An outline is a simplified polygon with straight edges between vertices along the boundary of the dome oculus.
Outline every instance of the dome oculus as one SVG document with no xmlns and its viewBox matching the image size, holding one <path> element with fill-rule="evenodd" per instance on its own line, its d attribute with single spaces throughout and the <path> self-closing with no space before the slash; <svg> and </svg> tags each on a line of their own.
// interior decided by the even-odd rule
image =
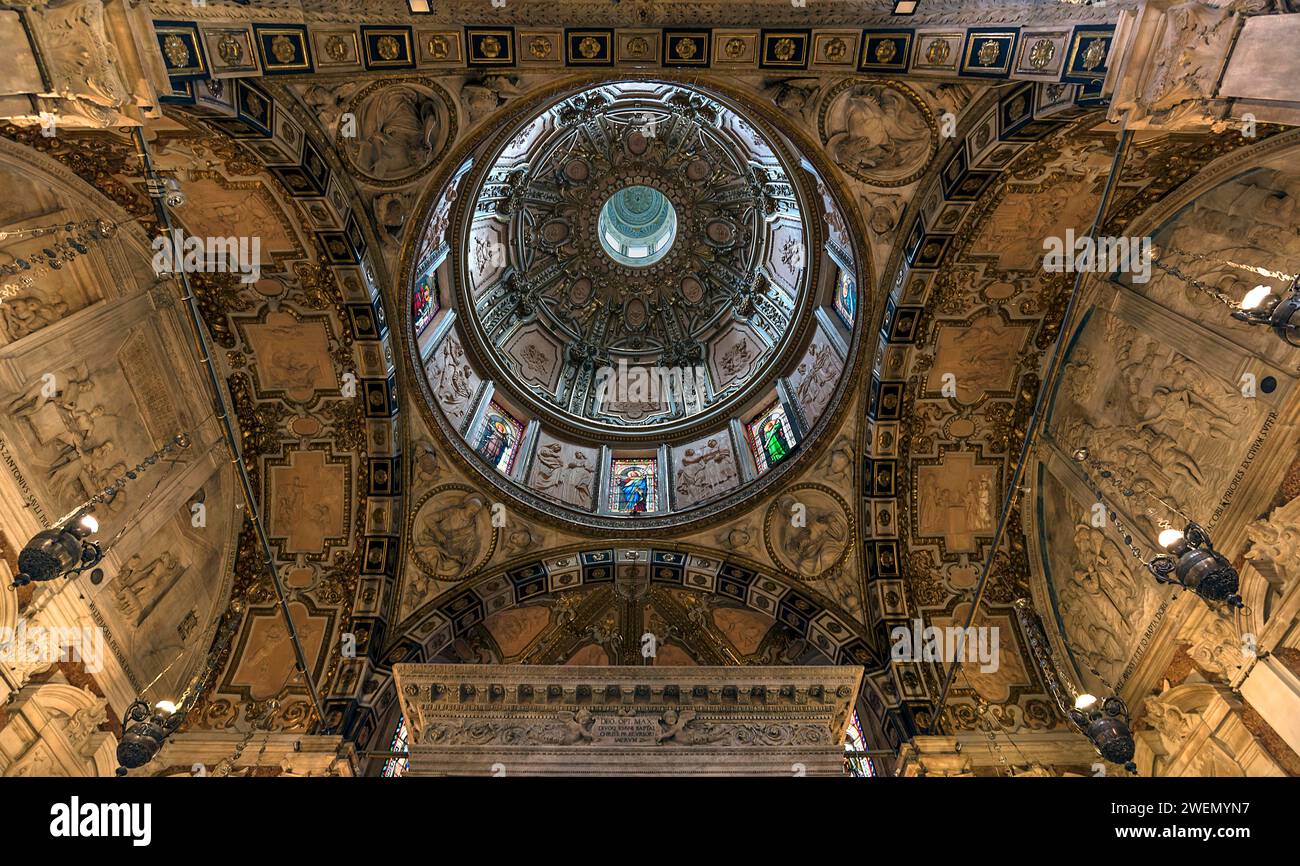
<svg viewBox="0 0 1300 866">
<path fill-rule="evenodd" d="M 671 202 L 655 188 L 634 184 L 615 193 L 603 204 L 598 220 L 599 239 L 606 253 L 618 263 L 634 267 L 645 267 L 659 261 L 669 252 L 677 234 L 677 213 Z"/>
</svg>

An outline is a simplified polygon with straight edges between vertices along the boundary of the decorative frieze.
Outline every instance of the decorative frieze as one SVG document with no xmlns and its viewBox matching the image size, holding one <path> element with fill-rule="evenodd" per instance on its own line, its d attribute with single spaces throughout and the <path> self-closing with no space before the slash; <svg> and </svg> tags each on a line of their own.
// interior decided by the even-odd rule
<svg viewBox="0 0 1300 866">
<path fill-rule="evenodd" d="M 842 773 L 844 739 L 863 674 L 857 667 L 621 667 L 398 664 L 394 669 L 402 707 L 410 729 L 411 775 L 554 775 L 585 774 L 682 775 L 756 774 L 835 775 Z"/>
</svg>

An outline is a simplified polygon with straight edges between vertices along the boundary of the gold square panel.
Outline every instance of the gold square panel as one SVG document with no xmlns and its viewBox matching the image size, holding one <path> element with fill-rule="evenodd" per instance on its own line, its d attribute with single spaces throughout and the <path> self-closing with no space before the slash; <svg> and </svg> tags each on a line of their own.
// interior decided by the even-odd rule
<svg viewBox="0 0 1300 866">
<path fill-rule="evenodd" d="M 313 31 L 312 35 L 318 67 L 322 69 L 336 69 L 346 67 L 359 67 L 361 63 L 359 45 L 356 32 L 352 30 L 322 30 Z"/>
<path fill-rule="evenodd" d="M 208 57 L 211 64 L 213 77 L 230 77 L 240 75 L 254 75 L 260 72 L 250 30 L 246 28 L 221 27 L 202 31 Z"/>
<path fill-rule="evenodd" d="M 912 72 L 927 72 L 954 73 L 960 60 L 964 37 L 963 32 L 917 32 L 914 45 Z"/>
<path fill-rule="evenodd" d="M 857 53 L 857 45 L 860 34 L 855 31 L 815 31 L 813 35 L 813 50 L 810 62 L 811 67 L 852 67 Z"/>
<path fill-rule="evenodd" d="M 517 34 L 518 43 L 517 54 L 520 65 L 563 65 L 563 32 L 559 30 L 521 30 Z"/>
<path fill-rule="evenodd" d="M 719 65 L 745 65 L 752 66 L 757 64 L 758 31 L 742 31 L 727 30 L 714 32 L 714 64 Z"/>
<path fill-rule="evenodd" d="M 615 62 L 642 65 L 654 65 L 658 63 L 660 54 L 660 32 L 651 30 L 621 30 L 616 33 L 615 41 L 616 45 Z"/>
<path fill-rule="evenodd" d="M 461 35 L 455 31 L 436 31 L 420 30 L 416 35 L 417 60 L 420 65 L 460 65 L 463 61 Z"/>
<path fill-rule="evenodd" d="M 1057 31 L 1026 31 L 1022 33 L 1014 68 L 1016 76 L 1039 77 L 1055 81 L 1059 78 L 1066 54 L 1066 44 L 1069 33 L 1065 30 Z"/>
</svg>

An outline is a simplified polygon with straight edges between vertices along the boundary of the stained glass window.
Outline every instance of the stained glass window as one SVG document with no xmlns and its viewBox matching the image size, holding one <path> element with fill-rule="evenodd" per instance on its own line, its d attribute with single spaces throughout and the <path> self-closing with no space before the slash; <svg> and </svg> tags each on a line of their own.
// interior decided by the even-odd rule
<svg viewBox="0 0 1300 866">
<path fill-rule="evenodd" d="M 851 722 L 847 731 L 845 746 L 846 758 L 846 770 L 849 775 L 856 777 L 870 777 L 876 775 L 871 758 L 863 754 L 852 754 L 866 751 L 865 739 L 862 734 L 857 713 L 854 709 Z"/>
<path fill-rule="evenodd" d="M 835 311 L 847 327 L 852 327 L 856 309 L 856 283 L 851 273 L 841 268 L 837 280 L 836 295 L 834 305 Z"/>
<path fill-rule="evenodd" d="M 408 729 L 403 715 L 399 720 L 390 747 L 389 751 L 394 753 L 407 751 L 408 745 Z M 400 758 L 395 756 L 389 758 L 384 765 L 382 772 L 382 777 L 395 777 L 404 775 L 409 766 L 409 758 Z"/>
<path fill-rule="evenodd" d="M 793 429 L 780 400 L 776 400 L 746 425 L 747 438 L 760 475 L 786 458 L 797 443 Z"/>
<path fill-rule="evenodd" d="M 429 271 L 417 284 L 413 299 L 412 314 L 417 335 L 421 334 L 432 320 L 439 310 L 436 287 L 436 271 Z"/>
<path fill-rule="evenodd" d="M 657 462 L 655 457 L 639 457 L 635 458 L 616 458 L 612 460 L 609 493 L 609 510 L 618 514 L 637 514 L 657 511 Z"/>
<path fill-rule="evenodd" d="M 504 474 L 508 475 L 512 471 L 523 435 L 523 425 L 495 402 L 490 402 L 479 431 L 474 447 L 478 454 Z"/>
</svg>

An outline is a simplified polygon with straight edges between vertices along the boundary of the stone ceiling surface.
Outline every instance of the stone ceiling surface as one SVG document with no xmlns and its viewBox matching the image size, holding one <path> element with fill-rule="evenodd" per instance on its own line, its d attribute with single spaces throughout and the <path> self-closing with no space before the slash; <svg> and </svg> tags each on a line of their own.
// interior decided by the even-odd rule
<svg viewBox="0 0 1300 866">
<path fill-rule="evenodd" d="M 889 659 L 890 631 L 902 623 L 965 624 L 983 560 L 993 560 L 977 623 L 1004 634 L 996 672 L 965 666 L 949 698 L 951 728 L 1044 731 L 1062 727 L 1011 613 L 1015 599 L 1031 596 L 1078 671 L 1145 694 L 1173 662 L 1148 650 L 1143 631 L 1187 615 L 1124 562 L 1125 549 L 1084 523 L 1089 487 L 1063 456 L 1080 442 L 1188 502 L 1221 500 L 1222 530 L 1239 539 L 1269 503 L 1279 466 L 1250 469 L 1249 442 L 1227 449 L 1228 430 L 1290 437 L 1295 362 L 1254 332 L 1180 339 L 1155 307 L 1192 322 L 1207 314 L 1204 299 L 1163 275 L 1138 288 L 1089 279 L 1045 444 L 1019 490 L 1006 489 L 1074 278 L 1042 271 L 1042 239 L 1091 227 L 1121 142 L 1087 82 L 1060 79 L 888 74 L 862 52 L 820 41 L 821 59 L 792 70 L 777 66 L 614 68 L 619 38 L 666 39 L 669 24 L 736 28 L 737 57 L 759 45 L 756 23 L 859 30 L 888 4 L 754 3 L 628 2 L 616 6 L 606 41 L 591 49 L 607 66 L 469 67 L 419 55 L 403 68 L 364 67 L 356 40 L 331 73 L 329 39 L 355 17 L 332 3 L 153 5 L 182 22 L 217 23 L 251 39 L 251 22 L 309 22 L 291 35 L 314 52 L 315 70 L 174 76 L 171 100 L 146 129 L 155 164 L 187 190 L 175 218 L 192 235 L 261 237 L 260 280 L 201 274 L 193 280 L 301 642 L 327 718 L 315 720 L 274 592 L 213 432 L 149 522 L 167 533 L 115 559 L 89 601 L 118 639 L 125 681 L 136 688 L 173 652 L 208 641 L 221 621 L 236 633 L 192 727 L 234 731 L 258 716 L 284 732 L 324 725 L 364 743 L 385 739 L 394 711 L 393 664 L 418 661 L 592 665 L 643 663 L 643 635 L 655 637 L 655 664 L 856 664 L 866 667 L 862 705 L 877 735 L 893 745 L 930 726 L 943 671 L 933 664 Z M 82 263 L 4 307 L 0 376 L 15 395 L 39 368 L 68 369 L 69 381 L 104 385 L 67 411 L 115 413 L 112 434 L 90 442 L 35 400 L 0 424 L 17 464 L 54 485 L 40 508 L 54 514 L 176 423 L 216 431 L 206 404 L 149 399 L 161 357 L 186 357 L 172 296 L 127 262 L 156 228 L 128 140 L 112 132 L 42 137 L 36 128 L 5 125 L 6 152 L 28 150 L 81 197 L 37 183 L 10 204 L 6 226 L 54 219 L 87 201 L 132 227 L 134 250 L 97 251 L 93 269 L 115 275 L 111 290 Z M 1258 138 L 1150 135 L 1129 144 L 1101 226 L 1154 232 L 1161 249 L 1265 257 L 1287 247 L 1295 196 L 1293 136 L 1265 127 Z M 577 379 L 578 360 L 707 363 L 710 341 L 742 322 L 764 347 L 743 378 L 712 393 L 719 415 L 654 440 L 673 519 L 630 524 L 607 512 L 608 463 L 630 419 L 599 419 L 557 382 Z M 632 180 L 662 190 L 681 221 L 672 249 L 651 274 L 603 263 L 593 227 L 607 196 Z M 763 388 L 782 392 L 806 445 L 773 472 L 761 473 L 741 429 Z M 527 26 L 558 50 L 561 24 L 596 5 L 512 2 L 462 22 L 434 15 L 413 51 L 427 52 L 462 23 Z M 519 463 L 504 474 L 483 461 L 476 432 L 495 395 L 499 406 L 534 420 Z M 827 259 L 773 300 L 744 296 L 757 269 L 779 282 L 776 224 Z M 927 3 L 914 24 L 1010 25 L 1028 18 L 1030 3 Z M 1115 11 L 1061 3 L 1034 22 L 1060 65 L 1074 26 L 1109 19 Z M 447 246 L 456 250 L 440 313 L 426 333 L 416 325 L 412 293 Z M 565 370 L 527 377 L 510 341 L 539 321 Z M 1281 384 L 1266 400 L 1239 402 L 1230 342 Z M 83 369 L 56 358 L 58 340 L 74 332 L 104 340 L 105 352 Z M 496 281 L 475 255 L 487 224 L 508 242 Z M 202 533 L 184 516 L 199 493 L 217 519 Z M 989 549 L 1002 505 L 1010 497 L 1010 532 L 997 552 Z M 1277 218 L 1241 234 L 1251 203 L 1271 206 Z M 1160 398 L 1183 422 L 1148 416 L 1143 404 Z M 1236 291 L 1188 255 L 1179 266 Z M 640 103 L 608 84 L 637 78 Z M 629 118 L 649 112 L 656 134 L 647 137 Z M 592 86 L 604 86 L 610 112 L 589 101 Z M 1148 456 L 1120 446 L 1123 437 L 1150 444 Z M 1212 189 L 1180 189 L 1218 171 Z M 404 2 L 377 10 L 406 22 Z M 731 471 L 692 469 L 706 457 Z M 716 61 L 730 49 L 704 37 Z"/>
</svg>

